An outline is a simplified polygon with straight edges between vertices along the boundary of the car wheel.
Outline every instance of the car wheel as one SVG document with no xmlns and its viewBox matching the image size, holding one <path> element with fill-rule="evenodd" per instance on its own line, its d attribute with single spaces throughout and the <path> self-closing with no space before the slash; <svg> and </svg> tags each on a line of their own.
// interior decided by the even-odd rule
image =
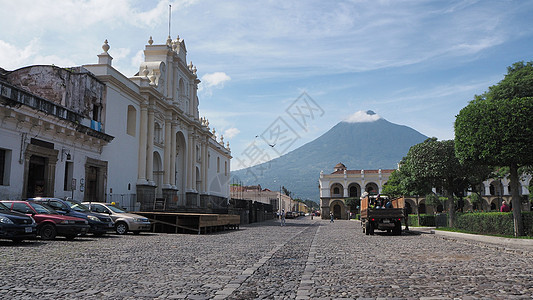
<svg viewBox="0 0 533 300">
<path fill-rule="evenodd" d="M 51 224 L 44 224 L 41 228 L 39 234 L 43 240 L 51 240 L 55 239 L 57 233 L 55 227 Z"/>
<path fill-rule="evenodd" d="M 122 222 L 118 222 L 115 226 L 115 231 L 116 229 L 117 234 L 122 235 L 126 234 L 128 230 L 128 227 L 126 223 Z"/>
</svg>

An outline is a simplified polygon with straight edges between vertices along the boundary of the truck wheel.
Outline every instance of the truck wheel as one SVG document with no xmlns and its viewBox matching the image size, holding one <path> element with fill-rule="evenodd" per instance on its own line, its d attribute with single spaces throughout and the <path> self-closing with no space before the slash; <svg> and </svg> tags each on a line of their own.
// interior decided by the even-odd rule
<svg viewBox="0 0 533 300">
<path fill-rule="evenodd" d="M 374 235 L 374 228 L 373 224 L 369 222 L 368 225 L 369 223 L 369 227 L 368 231 L 370 235 Z"/>
<path fill-rule="evenodd" d="M 401 235 L 401 223 L 396 221 L 395 226 L 393 230 L 393 235 Z"/>
<path fill-rule="evenodd" d="M 369 235 L 370 233 L 370 224 L 371 223 L 367 222 L 366 221 L 365 226 L 363 230 L 366 235 Z"/>
</svg>

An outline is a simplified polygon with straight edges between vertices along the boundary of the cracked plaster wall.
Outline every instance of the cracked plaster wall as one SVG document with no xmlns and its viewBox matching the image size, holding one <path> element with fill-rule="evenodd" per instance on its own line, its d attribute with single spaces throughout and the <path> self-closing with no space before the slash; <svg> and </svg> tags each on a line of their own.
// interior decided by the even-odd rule
<svg viewBox="0 0 533 300">
<path fill-rule="evenodd" d="M 10 72 L 7 76 L 8 82 L 32 93 L 78 113 L 89 119 L 93 119 L 93 111 L 94 105 L 100 106 L 100 119 L 105 108 L 105 102 L 104 97 L 105 85 L 99 81 L 86 70 L 81 67 L 69 68 L 66 69 L 53 66 L 30 66 Z"/>
</svg>

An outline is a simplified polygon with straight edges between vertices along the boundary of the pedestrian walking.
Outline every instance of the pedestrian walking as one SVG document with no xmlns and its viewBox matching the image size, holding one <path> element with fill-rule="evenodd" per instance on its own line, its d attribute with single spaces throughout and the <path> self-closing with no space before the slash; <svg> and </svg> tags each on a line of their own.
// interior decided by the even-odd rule
<svg viewBox="0 0 533 300">
<path fill-rule="evenodd" d="M 500 209 L 500 212 L 510 212 L 510 208 L 507 204 L 505 200 L 503 202 L 502 200 L 502 205 Z"/>
<path fill-rule="evenodd" d="M 285 213 L 284 209 L 282 209 L 280 217 L 280 224 L 281 226 L 285 226 Z"/>
<path fill-rule="evenodd" d="M 332 213 L 330 213 L 330 223 L 333 223 L 334 221 L 334 217 Z"/>
</svg>

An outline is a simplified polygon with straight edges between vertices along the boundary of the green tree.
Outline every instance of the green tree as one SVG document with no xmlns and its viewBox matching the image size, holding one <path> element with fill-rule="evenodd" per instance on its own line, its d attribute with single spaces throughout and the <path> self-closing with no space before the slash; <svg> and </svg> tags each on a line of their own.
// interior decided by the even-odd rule
<svg viewBox="0 0 533 300">
<path fill-rule="evenodd" d="M 432 192 L 426 195 L 425 196 L 426 205 L 430 205 L 434 207 L 438 207 L 437 206 L 442 204 L 440 200 L 439 196 Z"/>
<path fill-rule="evenodd" d="M 347 198 L 344 200 L 346 205 L 347 206 L 349 207 L 349 211 L 353 213 L 358 213 L 357 207 L 358 208 L 360 204 L 360 199 L 356 197 L 349 197 L 351 198 Z"/>
<path fill-rule="evenodd" d="M 467 176 L 467 168 L 459 162 L 458 158 L 455 156 L 454 141 L 452 140 L 439 141 L 435 138 L 430 138 L 423 142 L 411 147 L 406 157 L 404 166 L 411 180 L 419 185 L 421 183 L 428 184 L 434 187 L 442 187 L 448 199 L 447 203 L 448 207 L 448 222 L 449 226 L 453 227 L 455 218 L 455 212 L 454 193 L 459 187 L 463 186 Z M 427 191 L 420 195 L 430 194 Z"/>
<path fill-rule="evenodd" d="M 524 230 L 521 215 L 521 203 L 519 193 L 519 184 L 518 167 L 533 165 L 533 114 L 533 63 L 519 62 L 508 68 L 508 74 L 495 86 L 489 87 L 489 91 L 480 96 L 476 96 L 456 117 L 455 125 L 455 146 L 457 155 L 461 161 L 470 161 L 493 166 L 508 166 L 511 190 L 515 236 L 520 236 L 524 234 Z"/>
<path fill-rule="evenodd" d="M 404 185 L 403 187 L 402 180 L 404 179 L 405 175 L 398 169 L 399 170 L 394 170 L 389 177 L 388 181 L 385 183 L 382 189 L 382 193 L 388 195 L 392 197 L 397 197 L 402 196 L 407 194 L 407 190 L 406 192 Z"/>
<path fill-rule="evenodd" d="M 419 197 L 428 193 L 431 192 L 432 187 L 430 182 L 425 180 L 419 180 L 410 173 L 409 166 L 407 162 L 407 157 L 404 157 L 400 163 L 399 169 L 394 171 L 389 178 L 382 191 L 385 194 L 396 197 L 401 196 L 414 196 L 416 200 L 416 204 L 418 224 L 420 224 L 420 218 Z"/>
<path fill-rule="evenodd" d="M 468 197 L 472 205 L 476 205 L 480 208 L 479 209 L 483 211 L 483 199 L 480 194 L 476 192 L 472 192 Z"/>
</svg>

